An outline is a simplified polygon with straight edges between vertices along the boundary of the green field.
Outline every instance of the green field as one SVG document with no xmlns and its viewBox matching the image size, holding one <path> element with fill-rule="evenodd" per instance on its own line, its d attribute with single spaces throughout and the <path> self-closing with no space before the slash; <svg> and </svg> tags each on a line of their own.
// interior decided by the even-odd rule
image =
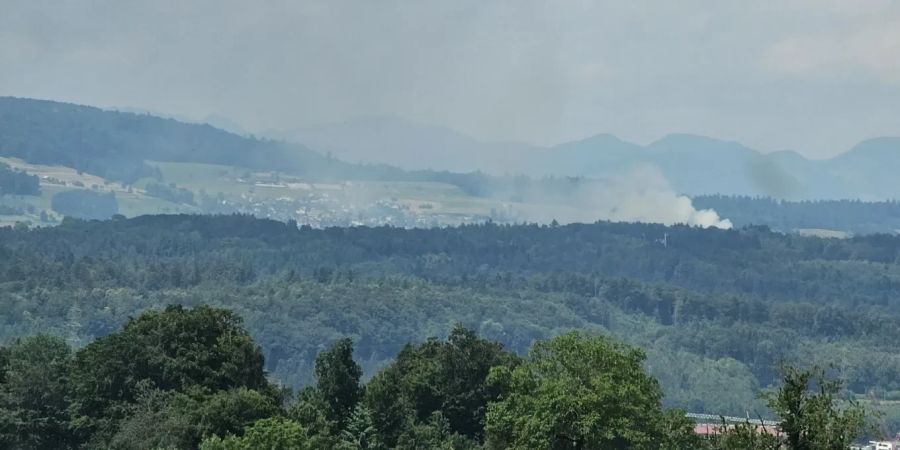
<svg viewBox="0 0 900 450">
<path fill-rule="evenodd" d="M 432 217 L 442 225 L 450 225 L 482 219 L 491 215 L 492 210 L 504 207 L 499 202 L 468 195 L 458 187 L 450 184 L 434 182 L 332 181 L 315 180 L 276 172 L 253 172 L 243 168 L 211 164 L 164 162 L 149 162 L 161 173 L 161 180 L 146 178 L 127 186 L 65 167 L 29 164 L 15 158 L 0 158 L 1 162 L 41 178 L 41 196 L 0 196 L 0 205 L 26 209 L 22 215 L 0 215 L 0 226 L 24 222 L 34 225 L 54 225 L 62 219 L 51 209 L 51 197 L 62 191 L 81 189 L 115 193 L 120 214 L 129 217 L 148 214 L 206 212 L 201 205 L 201 198 L 223 200 L 242 210 L 280 202 L 307 203 L 325 212 L 347 208 L 361 211 L 381 205 L 390 205 L 408 215 L 420 217 Z M 153 182 L 191 191 L 197 204 L 178 203 L 147 195 L 146 187 Z M 284 216 L 291 216 L 294 211 L 286 210 Z M 46 221 L 41 221 L 41 212 L 45 212 Z"/>
<path fill-rule="evenodd" d="M 198 212 L 197 208 L 188 205 L 175 203 L 146 195 L 140 185 L 127 186 L 85 173 L 81 173 L 69 167 L 30 164 L 14 158 L 0 158 L 1 162 L 40 178 L 41 196 L 0 196 L 0 205 L 27 209 L 26 214 L 16 215 L 0 215 L 0 226 L 11 225 L 17 222 L 26 222 L 35 225 L 54 225 L 62 218 L 51 209 L 51 199 L 57 193 L 71 190 L 86 189 L 101 192 L 114 192 L 119 206 L 119 213 L 129 217 L 147 214 L 190 212 Z M 41 221 L 41 211 L 47 213 L 48 221 Z"/>
</svg>

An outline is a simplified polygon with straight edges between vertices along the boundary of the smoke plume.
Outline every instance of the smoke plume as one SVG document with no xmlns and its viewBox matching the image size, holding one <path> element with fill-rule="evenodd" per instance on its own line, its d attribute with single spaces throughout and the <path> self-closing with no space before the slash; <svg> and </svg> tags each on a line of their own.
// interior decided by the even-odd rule
<svg viewBox="0 0 900 450">
<path fill-rule="evenodd" d="M 731 229 L 733 225 L 730 220 L 721 217 L 712 209 L 697 210 L 693 205 L 691 199 L 672 190 L 667 180 L 656 167 L 644 166 L 624 175 L 600 180 L 572 180 L 561 185 L 549 185 L 545 183 L 516 194 L 516 203 L 510 205 L 520 220 L 546 223 L 555 219 L 558 223 L 591 222 L 602 220 L 629 222 L 646 222 L 670 225 L 679 224 L 709 228 Z"/>
</svg>

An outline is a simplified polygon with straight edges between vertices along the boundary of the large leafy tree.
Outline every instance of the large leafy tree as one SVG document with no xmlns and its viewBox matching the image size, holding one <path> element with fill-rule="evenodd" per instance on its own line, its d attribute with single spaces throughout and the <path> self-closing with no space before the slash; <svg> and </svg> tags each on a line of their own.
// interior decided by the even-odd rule
<svg viewBox="0 0 900 450">
<path fill-rule="evenodd" d="M 449 431 L 479 441 L 483 436 L 484 420 L 488 403 L 498 398 L 500 393 L 499 387 L 486 384 L 486 379 L 491 368 L 498 366 L 514 366 L 518 360 L 516 356 L 503 350 L 500 344 L 479 338 L 474 332 L 461 326 L 456 326 L 446 341 L 431 339 L 420 345 L 408 345 L 400 353 L 393 364 L 374 377 L 367 386 L 366 403 L 373 414 L 373 419 L 389 444 L 393 445 L 405 427 L 429 421 L 435 412 L 440 412 L 448 424 Z"/>
<path fill-rule="evenodd" d="M 499 367 L 491 372 L 490 381 L 506 392 L 499 401 L 490 405 L 487 417 L 488 446 L 495 448 L 529 449 L 533 448 L 589 450 L 677 448 L 673 440 L 690 440 L 687 421 L 673 421 L 661 407 L 662 394 L 655 380 L 642 370 L 643 352 L 603 338 L 571 333 L 535 345 L 525 363 L 515 368 Z"/>
<path fill-rule="evenodd" d="M 786 366 L 782 369 L 783 379 L 781 387 L 767 395 L 769 407 L 780 419 L 777 434 L 750 423 L 727 427 L 724 432 L 711 443 L 710 447 L 716 450 L 743 450 L 747 449 L 772 450 L 844 450 L 865 433 L 873 431 L 871 413 L 855 401 L 838 399 L 844 385 L 840 381 L 828 377 L 823 369 L 817 367 L 806 369 Z"/>
<path fill-rule="evenodd" d="M 792 450 L 842 450 L 848 448 L 851 443 L 862 434 L 870 429 L 869 416 L 865 409 L 854 401 L 838 402 L 838 396 L 843 389 L 840 381 L 828 378 L 822 369 L 814 368 L 809 370 L 787 367 L 784 371 L 782 387 L 768 398 L 770 407 L 781 419 L 780 428 L 784 435 L 786 447 Z"/>
<path fill-rule="evenodd" d="M 69 425 L 67 391 L 68 367 L 72 353 L 68 345 L 59 338 L 47 336 L 36 336 L 19 341 L 1 353 L 0 360 L 0 448 L 50 450 L 75 448 L 78 442 Z"/>
<path fill-rule="evenodd" d="M 178 306 L 171 306 L 161 311 L 149 311 L 128 322 L 122 331 L 110 334 L 93 342 L 77 353 L 73 362 L 70 379 L 74 410 L 78 415 L 76 426 L 98 433 L 99 440 L 108 439 L 115 429 L 115 425 L 129 413 L 130 405 L 135 403 L 141 393 L 153 390 L 182 392 L 189 390 L 214 392 L 242 387 L 255 390 L 272 391 L 264 373 L 262 353 L 242 327 L 240 318 L 229 311 L 207 307 L 189 309 Z"/>
</svg>

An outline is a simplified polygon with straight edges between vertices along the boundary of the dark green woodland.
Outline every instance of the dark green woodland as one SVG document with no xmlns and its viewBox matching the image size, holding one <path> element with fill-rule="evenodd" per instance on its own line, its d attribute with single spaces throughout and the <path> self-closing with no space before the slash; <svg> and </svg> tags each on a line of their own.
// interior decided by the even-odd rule
<svg viewBox="0 0 900 450">
<path fill-rule="evenodd" d="M 66 220 L 60 227 L 27 230 L 22 227 L 0 229 L 0 335 L 10 355 L 33 335 L 55 335 L 42 357 L 82 371 L 48 379 L 47 389 L 66 389 L 56 396 L 76 419 L 82 437 L 112 442 L 129 419 L 155 422 L 161 418 L 135 417 L 131 407 L 153 412 L 161 405 L 199 401 L 219 391 L 252 390 L 271 399 L 217 398 L 221 402 L 259 402 L 282 407 L 285 388 L 304 395 L 323 372 L 316 359 L 331 343 L 348 341 L 340 350 L 345 360 L 351 352 L 360 369 L 344 368 L 370 384 L 366 395 L 383 388 L 408 400 L 377 403 L 356 391 L 343 403 L 315 406 L 325 422 L 346 428 L 355 413 L 358 420 L 371 420 L 385 443 L 399 446 L 410 407 L 419 426 L 446 427 L 476 442 L 485 442 L 485 402 L 499 394 L 486 387 L 452 407 L 421 407 L 419 398 L 445 395 L 420 391 L 480 382 L 492 366 L 510 367 L 511 372 L 496 379 L 509 389 L 534 385 L 510 377 L 538 343 L 573 331 L 611 339 L 614 351 L 630 354 L 622 345 L 643 349 L 629 357 L 634 370 L 644 371 L 658 390 L 644 401 L 691 412 L 772 418 L 778 413 L 758 394 L 781 384 L 784 363 L 828 368 L 827 375 L 841 382 L 840 401 L 862 398 L 888 402 L 900 397 L 900 361 L 895 348 L 900 339 L 900 238 L 886 235 L 825 239 L 783 234 L 759 227 L 728 231 L 654 225 L 601 223 L 561 226 L 483 224 L 442 229 L 356 228 L 317 229 L 245 216 L 148 216 L 99 221 Z M 421 375 L 430 381 L 403 388 L 404 358 L 440 358 L 442 341 L 463 331 L 486 341 L 476 374 L 459 380 L 429 368 Z M 141 328 L 169 304 L 226 316 L 213 320 L 208 337 L 190 336 L 193 369 L 173 360 L 159 339 L 176 339 L 179 333 L 205 333 L 203 327 Z M 228 343 L 216 344 L 215 327 L 227 325 Z M 505 436 L 526 425 L 513 421 L 501 428 Z M 122 369 L 141 376 L 91 372 Z M 879 419 L 890 429 L 897 419 L 889 414 Z M 110 379 L 124 379 L 128 388 L 107 385 Z M 359 415 L 350 405 L 372 401 Z M 106 360 L 123 353 L 122 368 Z M 453 411 L 482 412 L 466 418 Z M 145 354 L 161 344 L 162 355 Z M 191 398 L 171 397 L 171 391 L 183 392 Z M 71 378 L 73 386 L 53 386 Z M 214 352 L 204 346 L 228 345 Z M 441 434 L 430 427 L 416 432 Z M 340 382 L 328 389 L 347 390 Z M 178 308 L 165 314 L 187 314 Z M 81 394 L 91 401 L 74 401 Z"/>
</svg>

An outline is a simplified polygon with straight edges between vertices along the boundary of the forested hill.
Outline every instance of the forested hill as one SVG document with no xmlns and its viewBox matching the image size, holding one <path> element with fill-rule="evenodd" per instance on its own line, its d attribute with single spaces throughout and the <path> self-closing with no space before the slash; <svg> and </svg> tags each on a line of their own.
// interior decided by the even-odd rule
<svg viewBox="0 0 900 450">
<path fill-rule="evenodd" d="M 764 225 L 783 232 L 794 232 L 806 230 L 840 231 L 855 234 L 865 234 L 884 233 L 891 234 L 900 233 L 900 201 L 868 202 L 852 200 L 786 201 L 765 197 L 730 196 L 714 195 L 692 197 L 693 205 L 699 209 L 713 209 L 723 217 L 729 218 L 735 226 Z"/>
<path fill-rule="evenodd" d="M 458 322 L 523 354 L 534 341 L 576 329 L 605 332 L 648 350 L 648 371 L 660 379 L 669 404 L 699 411 L 740 414 L 757 410 L 756 392 L 775 381 L 780 360 L 838 365 L 852 392 L 880 396 L 900 395 L 900 359 L 893 344 L 900 341 L 900 237 L 877 235 L 840 240 L 784 235 L 756 227 L 731 231 L 638 224 L 604 223 L 558 226 L 484 224 L 443 229 L 353 228 L 315 229 L 245 216 L 148 216 L 99 222 L 67 220 L 59 227 L 33 230 L 0 228 L 0 340 L 49 331 L 79 345 L 110 332 L 139 310 L 171 304 L 225 306 L 240 314 L 267 357 L 267 368 L 281 381 L 295 385 L 309 383 L 313 359 L 324 344 L 342 336 L 354 336 L 360 361 L 370 374 L 409 342 L 446 334 Z"/>
<path fill-rule="evenodd" d="M 800 297 L 825 301 L 837 297 L 900 293 L 900 285 L 882 283 L 872 292 L 862 283 L 848 292 L 844 284 L 854 279 L 864 283 L 868 270 L 854 270 L 884 263 L 886 269 L 877 275 L 891 278 L 893 266 L 900 265 L 900 236 L 871 235 L 845 239 L 822 239 L 777 233 L 758 227 L 736 230 L 703 229 L 696 227 L 604 222 L 561 226 L 535 225 L 468 225 L 456 228 L 406 229 L 387 227 L 363 227 L 316 229 L 240 215 L 226 216 L 159 215 L 98 222 L 66 220 L 60 229 L 44 229 L 22 233 L 6 228 L 0 241 L 9 249 L 38 247 L 46 257 L 56 254 L 110 258 L 156 258 L 159 245 L 176 255 L 198 251 L 218 253 L 232 251 L 233 240 L 238 239 L 240 252 L 252 257 L 253 270 L 263 275 L 287 269 L 307 273 L 316 268 L 351 267 L 359 274 L 405 274 L 443 281 L 484 274 L 586 273 L 635 278 L 708 291 L 735 291 L 792 298 Z M 792 289 L 804 280 L 818 279 L 814 286 Z M 831 270 L 839 270 L 844 277 L 825 276 Z"/>
<path fill-rule="evenodd" d="M 0 155 L 18 157 L 32 163 L 72 167 L 110 179 L 130 181 L 153 174 L 143 160 L 217 163 L 262 169 L 288 167 L 298 169 L 304 166 L 329 166 L 337 163 L 301 146 L 241 137 L 206 125 L 189 124 L 153 116 L 104 110 L 87 106 L 39 100 L 4 97 L 0 99 Z"/>
<path fill-rule="evenodd" d="M 466 189 L 477 193 L 477 186 L 488 181 L 483 175 L 425 171 L 407 172 L 390 166 L 350 164 L 327 156 L 299 144 L 236 135 L 205 124 L 186 123 L 150 115 L 106 110 L 88 106 L 50 101 L 0 96 L 0 156 L 21 158 L 29 163 L 70 167 L 108 179 L 130 183 L 145 177 L 159 177 L 158 171 L 144 161 L 184 162 L 218 164 L 267 171 L 277 171 L 319 179 L 412 181 L 441 181 L 459 185 Z"/>
</svg>

